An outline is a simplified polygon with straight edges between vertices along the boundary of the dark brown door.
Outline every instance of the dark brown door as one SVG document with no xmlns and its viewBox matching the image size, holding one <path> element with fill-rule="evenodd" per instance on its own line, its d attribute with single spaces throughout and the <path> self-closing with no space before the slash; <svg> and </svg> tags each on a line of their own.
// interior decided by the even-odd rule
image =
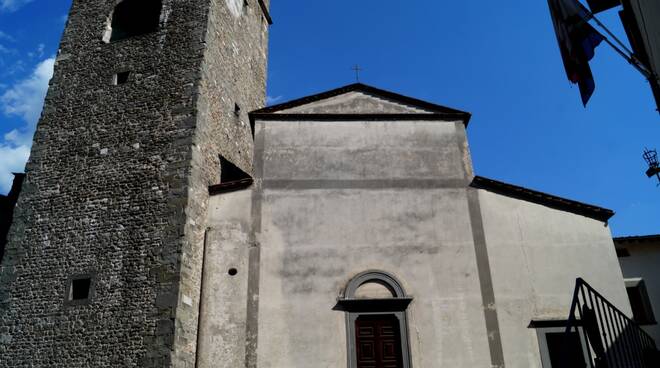
<svg viewBox="0 0 660 368">
<path fill-rule="evenodd" d="M 357 368 L 403 368 L 402 361 L 401 344 L 399 326 L 399 322 L 394 315 L 374 315 L 372 316 L 361 316 L 357 318 L 355 328 L 356 332 Z"/>
</svg>

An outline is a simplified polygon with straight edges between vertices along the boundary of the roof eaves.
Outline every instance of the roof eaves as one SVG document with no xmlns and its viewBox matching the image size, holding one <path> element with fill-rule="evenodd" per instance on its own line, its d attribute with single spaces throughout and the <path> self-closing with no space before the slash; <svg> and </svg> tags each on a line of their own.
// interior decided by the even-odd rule
<svg viewBox="0 0 660 368">
<path fill-rule="evenodd" d="M 641 243 L 656 242 L 660 243 L 660 234 L 655 234 L 653 235 L 634 236 L 616 237 L 614 239 L 615 243 Z"/>
<path fill-rule="evenodd" d="M 264 2 L 263 0 L 258 0 L 258 2 L 265 18 L 269 25 L 273 25 L 273 21 L 268 8 Z"/>
<path fill-rule="evenodd" d="M 208 191 L 209 189 L 209 195 L 213 196 L 215 195 L 228 193 L 246 189 L 250 187 L 255 181 L 251 178 L 247 178 L 241 180 L 233 181 L 225 183 L 209 186 Z"/>
<path fill-rule="evenodd" d="M 542 205 L 551 208 L 580 215 L 604 222 L 606 222 L 615 214 L 612 210 L 568 199 L 541 192 L 479 176 L 476 175 L 470 186 L 481 190 L 482 189 L 506 196 Z"/>
<path fill-rule="evenodd" d="M 461 114 L 466 118 L 465 125 L 467 126 L 471 114 L 463 111 L 432 103 L 378 88 L 360 83 L 352 84 L 324 92 L 304 97 L 290 101 L 275 105 L 256 110 L 251 113 L 261 114 L 272 113 L 300 106 L 314 102 L 330 98 L 343 94 L 356 91 L 368 93 L 380 96 L 406 104 L 422 108 L 437 113 L 448 113 Z"/>
</svg>

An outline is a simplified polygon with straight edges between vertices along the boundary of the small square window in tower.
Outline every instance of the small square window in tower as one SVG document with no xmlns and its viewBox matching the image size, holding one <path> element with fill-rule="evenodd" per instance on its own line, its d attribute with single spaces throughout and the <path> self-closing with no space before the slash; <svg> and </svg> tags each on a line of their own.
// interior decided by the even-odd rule
<svg viewBox="0 0 660 368">
<path fill-rule="evenodd" d="M 93 290 L 93 279 L 91 275 L 78 275 L 70 278 L 65 299 L 65 305 L 81 305 L 88 304 L 92 298 Z"/>
<path fill-rule="evenodd" d="M 81 300 L 88 299 L 89 295 L 89 291 L 91 284 L 91 279 L 89 278 L 73 280 L 72 281 L 70 297 L 71 300 Z"/>
<path fill-rule="evenodd" d="M 124 0 L 115 7 L 112 17 L 110 42 L 116 41 L 156 31 L 159 27 L 162 4 L 162 0 Z"/>
<path fill-rule="evenodd" d="M 126 71 L 125 72 L 121 72 L 114 75 L 113 80 L 113 85 L 120 85 L 125 84 L 129 81 L 130 73 L 131 72 Z"/>
</svg>

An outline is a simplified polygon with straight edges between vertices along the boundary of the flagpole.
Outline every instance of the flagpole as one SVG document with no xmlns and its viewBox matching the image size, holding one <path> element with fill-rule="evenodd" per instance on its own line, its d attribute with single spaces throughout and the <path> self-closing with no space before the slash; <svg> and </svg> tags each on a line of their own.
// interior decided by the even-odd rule
<svg viewBox="0 0 660 368">
<path fill-rule="evenodd" d="M 625 52 L 612 43 L 608 38 L 601 34 L 605 42 L 646 78 L 649 83 L 656 86 L 660 85 L 660 77 L 655 72 L 636 57 L 634 52 L 632 51 L 609 30 L 594 14 L 578 1 L 577 1 L 586 13 L 590 15 L 597 25 L 601 28 L 625 50 Z M 660 107 L 655 110 L 660 111 Z"/>
<path fill-rule="evenodd" d="M 594 14 L 590 13 L 591 17 L 599 27 L 600 27 L 611 37 L 627 52 L 632 55 L 634 53 L 621 41 L 601 22 L 596 18 Z"/>
<path fill-rule="evenodd" d="M 652 78 L 652 74 L 649 70 L 649 68 L 636 58 L 634 52 L 627 48 L 627 46 L 620 41 L 611 31 L 592 14 L 593 20 L 611 37 L 624 49 L 627 54 L 620 49 L 615 46 L 611 41 L 604 36 L 605 41 L 639 71 L 648 79 Z"/>
<path fill-rule="evenodd" d="M 632 51 L 615 35 L 588 9 L 584 5 L 578 1 L 577 3 L 581 6 L 582 10 L 590 16 L 600 28 L 601 28 L 622 47 L 618 48 L 615 44 L 602 34 L 601 35 L 606 43 L 611 47 L 636 69 L 647 79 L 650 80 L 653 78 L 653 74 L 649 72 L 649 68 L 636 58 L 633 51 Z"/>
<path fill-rule="evenodd" d="M 630 56 L 620 49 L 610 41 L 607 37 L 603 36 L 604 41 L 621 56 L 627 61 L 646 78 L 650 80 L 652 77 L 651 73 L 645 69 L 645 66 L 641 65 L 638 60 Z"/>
</svg>

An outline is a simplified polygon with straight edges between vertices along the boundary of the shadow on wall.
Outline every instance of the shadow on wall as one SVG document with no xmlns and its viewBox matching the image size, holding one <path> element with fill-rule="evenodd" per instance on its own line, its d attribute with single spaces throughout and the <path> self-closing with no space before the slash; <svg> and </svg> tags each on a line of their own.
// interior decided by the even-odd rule
<svg viewBox="0 0 660 368">
<path fill-rule="evenodd" d="M 570 333 L 574 331 L 580 333 L 586 348 L 586 364 L 562 364 L 562 366 L 579 366 L 591 368 L 625 368 L 629 367 L 650 368 L 658 367 L 659 355 L 655 341 L 635 323 L 583 280 L 577 279 L 568 325 L 566 332 Z M 569 363 L 566 359 L 570 357 L 570 350 L 565 350 L 563 354 L 563 363 Z M 568 342 L 563 349 L 570 349 Z"/>
<path fill-rule="evenodd" d="M 14 173 L 15 176 L 11 190 L 7 196 L 0 195 L 0 262 L 2 261 L 8 234 L 13 218 L 13 212 L 21 190 L 22 184 L 25 178 L 25 174 Z"/>
</svg>

